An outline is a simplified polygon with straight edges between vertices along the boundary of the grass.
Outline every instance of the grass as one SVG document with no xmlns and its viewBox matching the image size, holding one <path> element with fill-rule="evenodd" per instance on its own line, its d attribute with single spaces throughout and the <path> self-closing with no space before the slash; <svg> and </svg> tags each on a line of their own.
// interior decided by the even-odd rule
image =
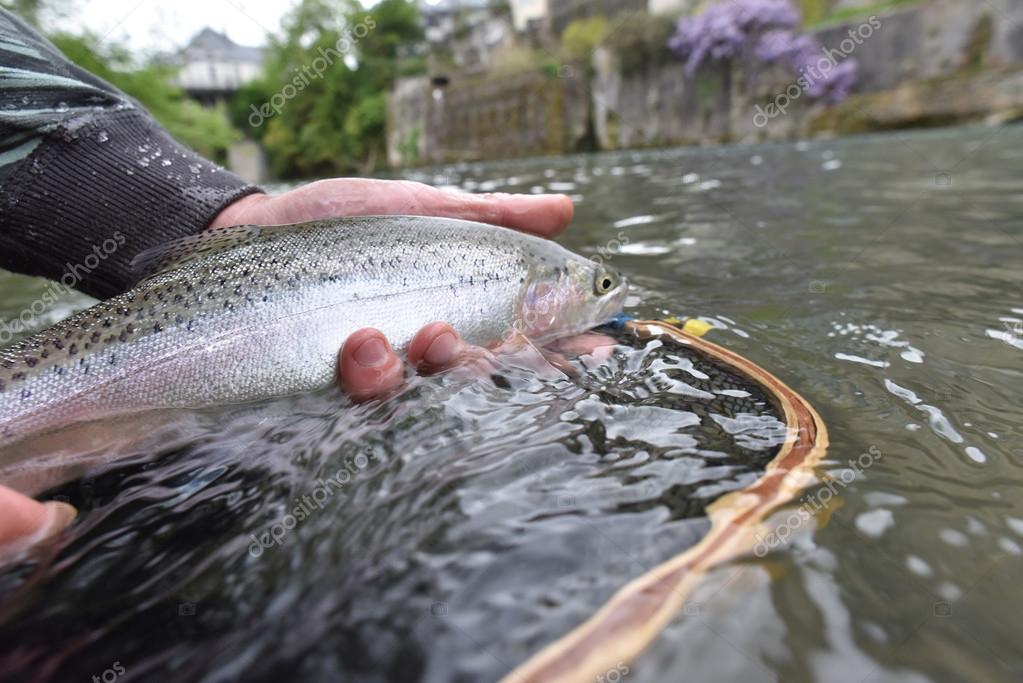
<svg viewBox="0 0 1023 683">
<path fill-rule="evenodd" d="M 808 29 L 816 29 L 843 23 L 860 18 L 882 13 L 899 7 L 920 4 L 927 0 L 885 0 L 867 6 L 859 7 L 852 7 L 832 12 L 822 19 L 807 26 Z"/>
</svg>

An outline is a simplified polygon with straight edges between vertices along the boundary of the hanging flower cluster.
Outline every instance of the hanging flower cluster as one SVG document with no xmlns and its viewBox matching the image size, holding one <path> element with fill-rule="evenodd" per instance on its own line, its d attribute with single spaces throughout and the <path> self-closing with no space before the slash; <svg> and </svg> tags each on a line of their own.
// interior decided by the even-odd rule
<svg viewBox="0 0 1023 683">
<path fill-rule="evenodd" d="M 837 60 L 812 36 L 798 32 L 800 14 L 789 0 L 724 0 L 711 6 L 698 15 L 683 17 L 669 43 L 670 50 L 686 62 L 686 71 L 691 75 L 705 63 L 727 61 L 740 55 L 748 47 L 752 47 L 756 57 L 764 62 L 784 64 L 799 76 L 799 84 L 810 97 L 824 99 L 835 104 L 848 96 L 857 79 L 858 67 L 854 59 Z"/>
</svg>

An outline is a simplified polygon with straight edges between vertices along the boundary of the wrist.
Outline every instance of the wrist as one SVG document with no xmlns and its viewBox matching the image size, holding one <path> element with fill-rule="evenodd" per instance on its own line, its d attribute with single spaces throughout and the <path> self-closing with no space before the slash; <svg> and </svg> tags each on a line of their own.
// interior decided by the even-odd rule
<svg viewBox="0 0 1023 683">
<path fill-rule="evenodd" d="M 263 193 L 254 193 L 242 197 L 223 208 L 209 224 L 207 229 L 216 229 L 260 222 L 253 216 L 258 216 L 261 208 L 271 197 Z"/>
</svg>

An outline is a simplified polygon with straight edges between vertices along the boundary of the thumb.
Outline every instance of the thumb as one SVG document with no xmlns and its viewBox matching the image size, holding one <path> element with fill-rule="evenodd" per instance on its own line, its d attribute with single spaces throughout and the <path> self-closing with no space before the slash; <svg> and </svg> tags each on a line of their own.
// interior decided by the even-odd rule
<svg viewBox="0 0 1023 683">
<path fill-rule="evenodd" d="M 76 509 L 66 503 L 58 502 L 40 503 L 9 488 L 0 485 L 0 554 L 5 554 L 10 550 L 28 546 L 54 536 L 67 528 L 77 515 Z"/>
</svg>

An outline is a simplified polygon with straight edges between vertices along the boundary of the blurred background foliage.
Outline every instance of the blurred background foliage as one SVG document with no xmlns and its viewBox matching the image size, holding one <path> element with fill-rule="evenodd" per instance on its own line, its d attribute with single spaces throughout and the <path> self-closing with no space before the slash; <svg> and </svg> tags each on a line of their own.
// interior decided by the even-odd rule
<svg viewBox="0 0 1023 683">
<path fill-rule="evenodd" d="M 262 78 L 243 86 L 223 108 L 203 108 L 175 84 L 176 67 L 167 55 L 153 55 L 141 61 L 124 47 L 88 33 L 47 30 L 69 13 L 69 0 L 0 0 L 0 4 L 41 29 L 70 60 L 110 82 L 143 104 L 172 135 L 204 155 L 223 162 L 230 144 L 247 136 L 258 141 L 266 148 L 274 175 L 285 179 L 371 171 L 385 156 L 387 109 L 386 96 L 396 77 L 425 72 L 425 61 L 404 49 L 422 40 L 420 14 L 413 0 L 380 0 L 370 11 L 357 0 L 302 0 L 284 19 L 280 34 L 270 38 Z M 295 86 L 285 108 L 254 127 L 250 121 L 254 105 L 257 110 L 281 92 L 288 83 Z M 325 69 L 314 78 L 294 79 L 323 54 L 330 56 Z M 338 54 L 339 40 L 344 50 Z"/>
<path fill-rule="evenodd" d="M 381 0 L 370 12 L 356 1 L 304 0 L 284 18 L 282 36 L 272 39 L 267 55 L 264 78 L 246 86 L 233 98 L 229 108 L 233 125 L 261 142 L 269 153 L 273 175 L 284 178 L 322 176 L 355 171 L 369 172 L 386 157 L 387 94 L 397 77 L 425 72 L 425 61 L 403 51 L 403 47 L 422 40 L 422 29 L 417 5 L 408 0 Z M 249 120 L 266 104 L 292 94 L 286 104 L 264 121 Z"/>
</svg>

